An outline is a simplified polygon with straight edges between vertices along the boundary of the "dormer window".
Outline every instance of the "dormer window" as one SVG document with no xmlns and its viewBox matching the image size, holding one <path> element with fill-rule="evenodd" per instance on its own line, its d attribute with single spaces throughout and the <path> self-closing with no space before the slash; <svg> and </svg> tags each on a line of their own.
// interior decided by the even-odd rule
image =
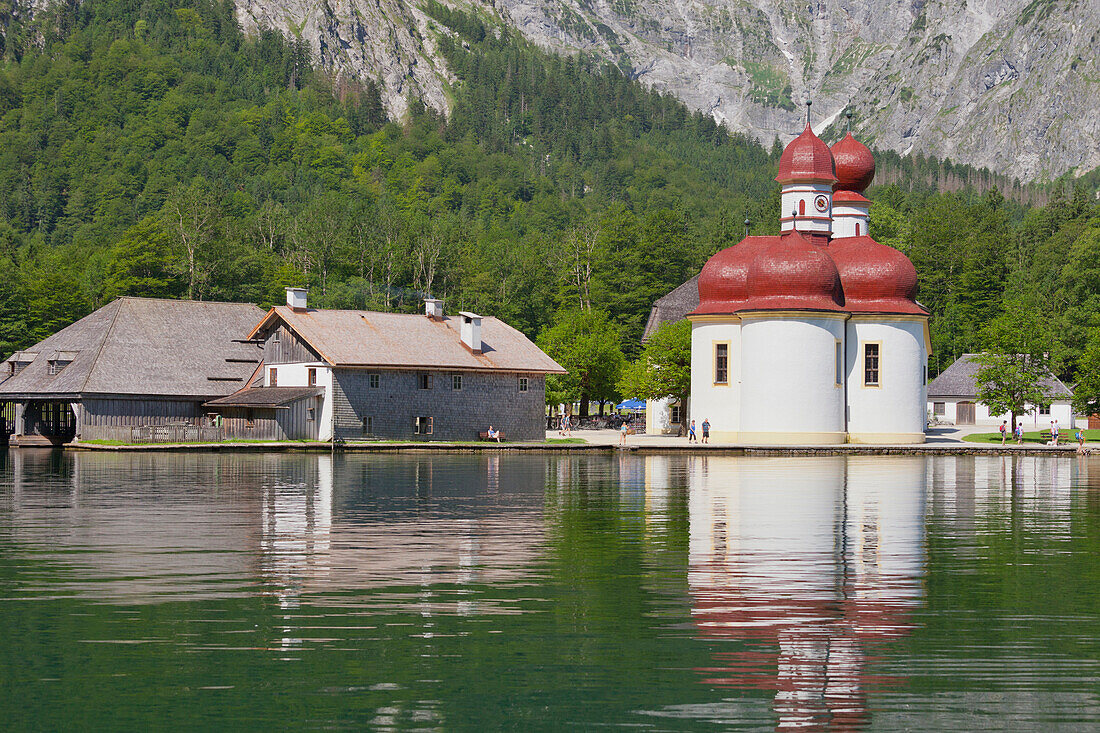
<svg viewBox="0 0 1100 733">
<path fill-rule="evenodd" d="M 52 359 L 48 361 L 48 373 L 50 376 L 54 376 L 58 374 L 71 363 L 71 360 Z"/>
</svg>

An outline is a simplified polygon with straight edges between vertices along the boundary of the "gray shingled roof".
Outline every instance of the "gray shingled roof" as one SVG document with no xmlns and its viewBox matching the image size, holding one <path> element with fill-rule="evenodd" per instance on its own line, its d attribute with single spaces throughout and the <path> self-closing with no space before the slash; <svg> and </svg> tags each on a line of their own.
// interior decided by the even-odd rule
<svg viewBox="0 0 1100 733">
<path fill-rule="evenodd" d="M 964 354 L 928 384 L 928 399 L 951 397 L 975 398 L 977 389 L 976 375 L 981 366 L 972 360 L 979 354 Z M 1073 395 L 1072 391 L 1054 375 L 1050 374 L 1042 383 L 1048 395 L 1055 399 L 1070 399 Z"/>
<path fill-rule="evenodd" d="M 700 299 L 698 289 L 699 274 L 654 302 L 642 337 L 643 342 L 647 340 L 664 324 L 679 322 L 699 306 Z"/>
<path fill-rule="evenodd" d="M 254 305 L 124 297 L 116 300 L 21 353 L 38 355 L 19 373 L 0 384 L 0 397 L 40 397 L 90 395 L 180 396 L 214 398 L 239 390 L 253 373 L 262 355 L 258 345 L 242 342 L 264 313 Z M 50 374 L 49 362 L 56 358 L 72 361 L 55 375 Z M 15 353 L 0 368 L 6 371 L 8 363 L 21 355 Z"/>
<path fill-rule="evenodd" d="M 239 407 L 274 408 L 289 404 L 305 398 L 316 397 L 322 394 L 323 390 L 317 387 L 262 387 L 256 388 L 250 387 L 233 394 L 207 402 L 205 406 L 210 407 Z"/>
<path fill-rule="evenodd" d="M 483 354 L 474 354 L 462 344 L 460 333 L 460 319 L 452 317 L 434 320 L 422 315 L 343 310 L 293 310 L 284 305 L 272 309 L 252 334 L 264 332 L 280 318 L 332 366 L 370 366 L 396 368 L 440 368 L 547 373 L 565 373 L 564 369 L 519 331 L 496 318 L 482 317 L 481 332 Z"/>
</svg>

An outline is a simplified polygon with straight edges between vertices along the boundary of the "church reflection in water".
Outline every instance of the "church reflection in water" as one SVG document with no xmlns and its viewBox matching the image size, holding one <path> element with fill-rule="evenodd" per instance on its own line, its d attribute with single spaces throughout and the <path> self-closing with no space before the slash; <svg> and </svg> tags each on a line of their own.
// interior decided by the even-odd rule
<svg viewBox="0 0 1100 733">
<path fill-rule="evenodd" d="M 836 457 L 805 460 L 786 458 L 695 459 L 688 468 L 690 537 L 688 578 L 694 624 L 704 639 L 718 642 L 712 666 L 699 670 L 705 683 L 721 687 L 772 691 L 779 728 L 860 728 L 868 719 L 866 691 L 884 681 L 873 678 L 866 667 L 874 646 L 908 633 L 910 611 L 920 604 L 927 460 L 920 457 Z"/>
</svg>

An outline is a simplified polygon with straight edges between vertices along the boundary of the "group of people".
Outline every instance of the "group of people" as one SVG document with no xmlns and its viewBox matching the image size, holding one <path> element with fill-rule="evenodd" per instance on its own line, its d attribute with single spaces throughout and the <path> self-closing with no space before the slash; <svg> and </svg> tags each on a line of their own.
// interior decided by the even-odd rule
<svg viewBox="0 0 1100 733">
<path fill-rule="evenodd" d="M 1022 444 L 1024 433 L 1022 423 L 1017 422 L 1014 428 L 1009 428 L 1008 421 L 1004 419 L 999 429 L 1002 439 L 1002 445 L 1006 444 L 1010 429 L 1012 437 L 1018 444 Z M 1055 446 L 1059 445 L 1060 435 L 1060 427 L 1057 420 L 1052 420 L 1050 424 L 1050 440 L 1048 445 Z M 1080 449 L 1084 447 L 1085 435 L 1082 429 L 1075 428 L 1074 437 Z"/>
<path fill-rule="evenodd" d="M 705 417 L 701 425 L 702 433 L 702 443 L 709 443 L 711 425 L 708 418 Z M 696 430 L 696 421 L 691 419 L 688 429 L 688 442 L 699 442 Z"/>
</svg>

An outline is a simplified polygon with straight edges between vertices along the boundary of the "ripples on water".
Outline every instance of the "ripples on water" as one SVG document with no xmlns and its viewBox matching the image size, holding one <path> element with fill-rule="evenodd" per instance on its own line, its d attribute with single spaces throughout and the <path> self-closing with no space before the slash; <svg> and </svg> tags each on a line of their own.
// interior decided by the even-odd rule
<svg viewBox="0 0 1100 733">
<path fill-rule="evenodd" d="M 582 729 L 617 726 L 647 730 L 1078 729 L 1100 725 L 1100 546 L 1100 460 L 1071 458 L 897 457 L 760 458 L 657 456 L 108 455 L 16 450 L 0 454 L 0 673 L 5 726 L 25 729 L 277 727 L 391 730 Z"/>
</svg>

